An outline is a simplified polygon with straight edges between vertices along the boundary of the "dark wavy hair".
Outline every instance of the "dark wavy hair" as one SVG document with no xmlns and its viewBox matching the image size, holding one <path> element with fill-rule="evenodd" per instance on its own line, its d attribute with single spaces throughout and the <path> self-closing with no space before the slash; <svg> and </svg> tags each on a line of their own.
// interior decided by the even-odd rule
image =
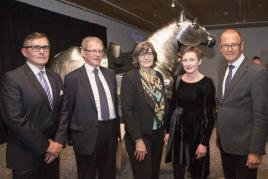
<svg viewBox="0 0 268 179">
<path fill-rule="evenodd" d="M 141 55 L 148 53 L 149 49 L 151 49 L 154 56 L 154 62 L 152 67 L 154 67 L 157 60 L 157 54 L 152 44 L 153 43 L 151 43 L 147 41 L 143 41 L 143 42 L 138 43 L 135 48 L 134 48 L 132 57 L 133 59 L 133 66 L 137 68 L 139 68 L 139 64 L 138 60 L 140 54 Z"/>
</svg>

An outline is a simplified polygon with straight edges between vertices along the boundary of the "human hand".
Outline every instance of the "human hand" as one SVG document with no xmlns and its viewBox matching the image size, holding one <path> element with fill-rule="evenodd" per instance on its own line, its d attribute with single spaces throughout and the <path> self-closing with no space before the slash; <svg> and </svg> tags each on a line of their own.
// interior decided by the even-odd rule
<svg viewBox="0 0 268 179">
<path fill-rule="evenodd" d="M 136 149 L 134 153 L 134 156 L 135 154 L 137 160 L 140 161 L 144 160 L 145 156 L 147 153 L 146 147 L 142 139 L 138 139 L 137 141 L 136 139 Z"/>
<path fill-rule="evenodd" d="M 169 133 L 165 134 L 164 140 L 164 144 L 167 145 L 168 143 L 169 137 Z"/>
<path fill-rule="evenodd" d="M 196 159 L 198 159 L 204 157 L 207 153 L 207 147 L 201 144 L 199 144 L 196 150 L 195 156 L 196 154 Z"/>
<path fill-rule="evenodd" d="M 249 152 L 247 161 L 246 165 L 249 169 L 253 169 L 257 168 L 260 164 L 262 160 L 262 156 L 257 154 L 251 153 L 250 154 Z"/>
<path fill-rule="evenodd" d="M 56 155 L 54 156 L 59 156 L 62 150 L 63 146 L 63 145 L 57 142 L 52 141 L 54 140 L 49 140 L 49 145 L 47 149 L 47 153 L 50 153 Z"/>
<path fill-rule="evenodd" d="M 54 154 L 50 153 L 46 153 L 45 156 L 45 160 L 44 161 L 48 164 L 49 164 L 55 160 L 55 159 L 59 157 Z"/>
</svg>

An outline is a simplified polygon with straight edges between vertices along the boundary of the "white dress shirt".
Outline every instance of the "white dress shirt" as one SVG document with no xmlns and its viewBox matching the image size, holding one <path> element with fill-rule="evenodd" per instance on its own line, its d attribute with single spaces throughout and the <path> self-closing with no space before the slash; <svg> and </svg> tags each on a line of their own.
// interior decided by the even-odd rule
<svg viewBox="0 0 268 179">
<path fill-rule="evenodd" d="M 245 58 L 245 57 L 242 53 L 239 58 L 234 62 L 232 63 L 228 63 L 228 66 L 226 70 L 223 82 L 222 89 L 222 96 L 224 96 L 225 89 L 225 85 L 226 79 L 228 75 L 229 71 L 229 65 L 233 65 L 234 67 L 232 70 L 232 78 L 233 78 L 239 67 Z"/>
<path fill-rule="evenodd" d="M 39 82 L 39 76 L 38 74 L 40 71 L 44 71 L 43 75 L 45 80 L 46 80 L 47 83 L 49 87 L 50 93 L 53 100 L 53 94 L 51 86 L 47 76 L 45 67 L 41 70 L 39 68 L 27 61 L 26 64 L 27 62 L 27 64 L 33 72 L 36 77 L 38 80 Z"/>
<path fill-rule="evenodd" d="M 95 79 L 95 75 L 93 71 L 95 68 L 86 63 L 85 62 L 85 66 L 88 78 L 89 78 L 89 82 L 90 82 L 94 97 L 98 115 L 98 120 L 105 120 L 101 118 L 101 109 L 99 97 L 99 94 L 97 86 Z M 112 119 L 116 118 L 115 110 L 112 99 L 111 93 L 108 85 L 99 67 L 97 67 L 98 71 L 99 71 L 98 74 L 104 88 L 107 98 L 108 105 L 109 109 L 109 113 L 110 119 Z"/>
</svg>

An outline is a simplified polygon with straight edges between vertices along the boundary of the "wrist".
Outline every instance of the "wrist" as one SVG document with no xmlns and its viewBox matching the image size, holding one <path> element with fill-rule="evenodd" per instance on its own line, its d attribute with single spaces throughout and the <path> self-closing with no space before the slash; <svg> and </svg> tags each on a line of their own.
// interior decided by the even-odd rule
<svg viewBox="0 0 268 179">
<path fill-rule="evenodd" d="M 136 139 L 135 142 L 135 144 L 139 144 L 140 143 L 144 141 L 141 139 Z"/>
</svg>

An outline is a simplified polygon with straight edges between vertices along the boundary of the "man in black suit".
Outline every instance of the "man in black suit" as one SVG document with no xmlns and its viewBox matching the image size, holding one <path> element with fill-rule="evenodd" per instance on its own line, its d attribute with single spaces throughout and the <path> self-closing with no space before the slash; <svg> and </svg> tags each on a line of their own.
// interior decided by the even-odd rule
<svg viewBox="0 0 268 179">
<path fill-rule="evenodd" d="M 257 168 L 261 162 L 262 155 L 264 155 L 268 128 L 267 106 L 268 96 L 268 77 L 267 70 L 260 66 L 253 63 L 252 61 L 245 57 L 243 53 L 244 45 L 243 39 L 238 31 L 234 29 L 227 29 L 221 34 L 220 43 L 220 49 L 222 54 L 226 61 L 226 64 L 219 70 L 219 84 L 218 88 L 219 94 L 219 102 L 217 126 L 217 130 L 224 174 L 226 179 L 256 179 Z"/>
<path fill-rule="evenodd" d="M 70 128 L 73 145 L 77 164 L 78 176 L 79 179 L 85 179 L 87 178 L 94 179 L 98 173 L 98 178 L 103 179 L 114 179 L 116 167 L 115 162 L 115 158 L 117 139 L 117 132 L 119 125 L 119 119 L 117 109 L 117 90 L 115 74 L 113 70 L 104 68 L 100 66 L 101 61 L 104 54 L 104 49 L 102 41 L 96 37 L 87 37 L 83 39 L 81 46 L 81 54 L 85 61 L 85 64 L 81 67 L 65 76 L 64 84 L 68 103 L 69 115 L 71 121 Z"/>
<path fill-rule="evenodd" d="M 35 32 L 26 36 L 21 51 L 26 60 L 25 64 L 13 70 L 6 73 L 3 78 L 1 90 L 2 94 L 2 102 L 1 106 L 3 114 L 4 121 L 8 129 L 7 154 L 7 167 L 12 169 L 14 179 L 33 179 L 37 178 L 44 179 L 59 178 L 59 161 L 58 157 L 66 140 L 66 134 L 68 126 L 67 117 L 67 107 L 66 100 L 63 93 L 63 85 L 60 76 L 44 67 L 48 61 L 50 48 L 47 36 L 43 33 Z"/>
</svg>

